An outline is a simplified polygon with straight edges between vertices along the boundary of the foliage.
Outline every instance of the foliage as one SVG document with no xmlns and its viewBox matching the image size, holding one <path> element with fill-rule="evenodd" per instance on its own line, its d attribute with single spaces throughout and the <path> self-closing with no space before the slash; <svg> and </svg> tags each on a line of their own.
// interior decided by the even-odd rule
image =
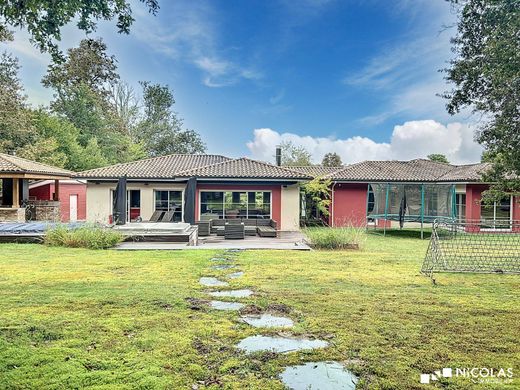
<svg viewBox="0 0 520 390">
<path fill-rule="evenodd" d="M 204 153 L 206 148 L 198 133 L 192 130 L 183 130 L 182 127 L 183 122 L 172 109 L 175 102 L 172 92 L 167 85 L 153 84 L 146 82 L 142 82 L 143 94 L 143 119 L 137 126 L 135 133 L 136 140 L 142 143 L 147 153 L 151 157 L 176 153 L 192 154 L 199 153 Z"/>
<path fill-rule="evenodd" d="M 331 200 L 330 197 L 332 181 L 329 179 L 324 179 L 317 177 L 301 186 L 306 200 L 306 214 L 307 218 L 311 218 L 316 215 L 320 220 L 322 216 L 327 217 L 330 215 L 329 209 L 331 204 Z M 317 211 L 314 214 L 313 211 Z"/>
<path fill-rule="evenodd" d="M 310 241 L 311 247 L 318 249 L 333 250 L 356 249 L 360 249 L 366 240 L 366 234 L 364 228 L 346 227 L 311 227 L 303 229 L 303 231 Z"/>
<path fill-rule="evenodd" d="M 115 246 L 123 240 L 121 233 L 115 230 L 94 225 L 87 225 L 76 228 L 70 228 L 65 225 L 59 225 L 46 231 L 44 243 L 51 246 L 61 246 L 75 248 L 102 249 L 107 249 Z"/>
<path fill-rule="evenodd" d="M 7 25 L 18 28 L 25 28 L 29 33 L 32 41 L 42 52 L 49 51 L 55 59 L 59 60 L 61 55 L 56 42 L 61 40 L 61 29 L 66 25 L 74 21 L 79 29 L 89 33 L 95 31 L 99 20 L 109 21 L 116 19 L 116 23 L 119 33 L 128 34 L 134 20 L 130 2 L 123 0 L 79 0 L 41 1 L 19 1 L 9 0 L 0 2 L 0 31 L 7 29 Z M 159 8 L 158 0 L 139 0 L 155 15 Z"/>
<path fill-rule="evenodd" d="M 446 366 L 467 365 L 484 367 L 518 367 L 518 276 L 441 274 L 436 277 L 437 285 L 418 273 L 429 242 L 404 236 L 405 231 L 396 231 L 386 237 L 368 234 L 363 251 L 244 251 L 238 259 L 245 276 L 230 281 L 230 289 L 251 288 L 261 293 L 241 301 L 255 309 L 285 308 L 296 324 L 290 333 L 328 339 L 331 346 L 321 350 L 283 354 L 241 354 L 234 347 L 243 337 L 259 334 L 258 330 L 237 322 L 238 314 L 210 310 L 188 298 L 210 299 L 198 280 L 201 275 L 224 277 L 228 271 L 211 270 L 211 257 L 220 253 L 206 250 L 166 251 L 99 251 L 32 245 L 0 244 L 0 296 L 1 329 L 0 337 L 0 375 L 4 388 L 47 388 L 51 382 L 70 388 L 125 388 L 164 388 L 177 389 L 215 387 L 234 389 L 282 389 L 278 376 L 288 366 L 306 361 L 345 360 L 350 370 L 360 377 L 359 389 L 420 389 L 419 375 Z M 459 390 L 505 388 L 454 377 L 444 387 Z M 510 389 L 518 388 L 520 378 L 516 374 Z M 276 334 L 278 330 L 266 330 L 267 334 Z"/>
<path fill-rule="evenodd" d="M 17 59 L 11 55 L 5 52 L 0 55 L 0 152 L 9 153 L 13 153 L 22 145 L 30 143 L 33 138 L 33 129 L 31 121 L 31 115 L 27 109 L 26 98 L 23 92 L 23 88 L 18 77 L 18 72 L 20 67 Z"/>
<path fill-rule="evenodd" d="M 290 141 L 283 141 L 280 145 L 281 150 L 282 154 L 282 160 L 281 162 L 283 166 L 308 166 L 312 165 L 312 158 L 311 153 L 302 146 L 295 145 Z"/>
<path fill-rule="evenodd" d="M 513 190 L 520 190 L 520 183 L 510 178 L 520 174 L 520 41 L 517 36 L 520 29 L 520 9 L 518 0 L 466 0 L 452 2 L 457 3 L 458 17 L 457 35 L 452 39 L 453 50 L 456 56 L 446 71 L 446 79 L 455 86 L 452 90 L 443 94 L 448 99 L 447 108 L 449 113 L 453 114 L 468 106 L 481 117 L 477 140 L 493 155 L 500 155 L 500 161 L 488 178 L 499 183 L 494 189 L 506 188 L 506 184 L 513 185 Z"/>
<path fill-rule="evenodd" d="M 330 152 L 325 154 L 322 161 L 322 165 L 328 167 L 340 167 L 342 166 L 342 162 L 341 157 L 336 153 L 334 152 Z"/>
<path fill-rule="evenodd" d="M 426 157 L 431 161 L 443 163 L 449 164 L 449 160 L 447 158 L 444 154 L 431 154 Z"/>
</svg>

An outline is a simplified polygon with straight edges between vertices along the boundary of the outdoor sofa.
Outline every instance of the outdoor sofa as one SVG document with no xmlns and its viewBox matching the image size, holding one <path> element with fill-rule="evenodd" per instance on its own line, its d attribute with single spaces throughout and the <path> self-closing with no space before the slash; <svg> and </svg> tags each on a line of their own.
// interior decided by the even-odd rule
<svg viewBox="0 0 520 390">
<path fill-rule="evenodd" d="M 262 237 L 277 237 L 277 222 L 271 219 L 258 219 L 236 218 L 232 218 L 230 219 L 212 219 L 210 225 L 210 234 L 215 234 L 218 236 L 225 236 L 225 226 L 227 222 L 236 223 L 244 223 L 244 234 L 248 236 L 256 236 L 257 234 Z"/>
</svg>

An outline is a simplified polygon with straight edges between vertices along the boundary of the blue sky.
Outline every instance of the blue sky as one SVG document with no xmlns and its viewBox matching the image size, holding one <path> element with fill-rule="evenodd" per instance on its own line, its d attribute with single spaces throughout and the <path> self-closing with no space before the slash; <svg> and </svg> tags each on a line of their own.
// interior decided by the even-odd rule
<svg viewBox="0 0 520 390">
<path fill-rule="evenodd" d="M 474 119 L 467 112 L 452 118 L 446 114 L 443 100 L 435 95 L 447 89 L 439 70 L 451 56 L 449 39 L 455 30 L 443 28 L 454 23 L 455 17 L 447 1 L 439 0 L 398 0 L 394 1 L 358 0 L 302 0 L 240 1 L 236 0 L 190 1 L 163 1 L 157 18 L 148 14 L 140 3 L 134 5 L 135 23 L 129 36 L 118 35 L 112 23 L 102 23 L 93 37 L 102 36 L 119 62 L 119 71 L 123 79 L 136 86 L 140 79 L 167 84 L 174 89 L 177 111 L 185 120 L 185 125 L 200 132 L 207 144 L 209 152 L 271 160 L 275 145 L 286 139 L 310 149 L 316 163 L 328 151 L 337 151 L 346 163 L 369 159 L 407 159 L 425 156 L 430 153 L 444 153 L 455 163 L 478 161 L 481 150 L 473 141 Z M 48 102 L 52 95 L 39 84 L 50 58 L 31 47 L 23 30 L 17 33 L 15 41 L 6 47 L 20 58 L 24 83 L 31 102 L 35 104 Z M 72 26 L 66 28 L 62 48 L 74 46 L 84 36 Z"/>
</svg>

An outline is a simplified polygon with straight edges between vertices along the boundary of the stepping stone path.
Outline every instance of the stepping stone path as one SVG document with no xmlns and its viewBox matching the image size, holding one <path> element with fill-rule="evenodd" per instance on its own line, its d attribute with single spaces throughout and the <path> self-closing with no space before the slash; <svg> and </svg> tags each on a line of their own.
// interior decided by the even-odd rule
<svg viewBox="0 0 520 390">
<path fill-rule="evenodd" d="M 234 290 L 220 291 L 210 292 L 209 295 L 216 297 L 227 297 L 242 298 L 246 298 L 252 295 L 253 295 L 253 291 L 249 289 L 242 289 L 240 290 Z"/>
<path fill-rule="evenodd" d="M 287 367 L 279 377 L 282 382 L 290 389 L 299 390 L 311 389 L 316 390 L 354 390 L 357 382 L 357 377 L 337 362 L 311 362 L 305 364 Z M 329 346 L 328 342 L 324 340 L 294 337 L 256 335 L 245 338 L 237 344 L 237 348 L 248 353 L 267 351 L 278 353 L 289 353 L 298 351 L 325 348 Z M 261 314 L 245 314 L 240 317 L 240 321 L 257 328 L 290 328 L 294 326 L 293 320 L 287 317 L 266 313 Z M 224 290 L 207 292 L 214 297 L 247 298 L 255 293 L 249 289 L 241 289 L 237 290 Z M 244 303 L 213 300 L 209 304 L 214 310 L 237 311 L 245 307 Z M 242 249 L 228 249 L 219 257 L 212 257 L 211 261 L 216 261 L 230 262 L 236 260 Z M 202 277 L 199 282 L 206 287 L 218 287 L 229 286 L 229 283 L 213 277 Z M 211 266 L 212 269 L 221 270 L 236 268 L 235 264 L 219 264 Z M 236 279 L 245 275 L 241 270 L 225 275 L 226 279 Z"/>
<path fill-rule="evenodd" d="M 236 279 L 242 277 L 244 274 L 244 272 L 240 271 L 238 272 L 236 272 L 226 275 L 226 278 L 231 279 Z"/>
<path fill-rule="evenodd" d="M 326 390 L 354 390 L 357 382 L 357 377 L 347 370 L 338 362 L 310 362 L 300 365 L 287 367 L 280 375 L 280 379 L 288 388 L 297 390 L 301 389 Z"/>
<path fill-rule="evenodd" d="M 212 269 L 219 270 L 224 270 L 234 268 L 236 268 L 236 266 L 231 264 L 218 264 L 220 265 L 215 265 L 211 266 Z"/>
<path fill-rule="evenodd" d="M 232 311 L 237 311 L 245 307 L 245 305 L 241 303 L 235 302 L 229 302 L 219 301 L 213 300 L 215 301 L 210 301 L 210 307 L 217 310 Z"/>
<path fill-rule="evenodd" d="M 211 287 L 218 286 L 229 286 L 229 283 L 225 282 L 226 281 L 221 281 L 214 277 L 201 277 L 199 281 L 199 283 L 205 286 Z"/>
<path fill-rule="evenodd" d="M 249 353 L 261 351 L 268 351 L 280 353 L 286 353 L 296 351 L 322 348 L 328 347 L 329 343 L 323 340 L 313 340 L 305 338 L 294 338 L 274 336 L 275 337 L 257 335 L 259 336 L 251 336 L 244 339 L 237 345 L 238 348 Z"/>
<path fill-rule="evenodd" d="M 266 313 L 259 315 L 245 315 L 241 317 L 242 321 L 254 327 L 263 328 L 261 327 L 270 328 L 274 328 L 278 327 L 283 328 L 289 328 L 294 326 L 294 322 L 289 318 L 280 316 L 276 316 Z"/>
</svg>

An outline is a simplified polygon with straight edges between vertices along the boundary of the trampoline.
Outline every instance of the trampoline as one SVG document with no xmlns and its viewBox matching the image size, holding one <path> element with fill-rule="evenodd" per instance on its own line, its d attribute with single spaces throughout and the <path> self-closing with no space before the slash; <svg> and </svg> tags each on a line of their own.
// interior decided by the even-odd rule
<svg viewBox="0 0 520 390">
<path fill-rule="evenodd" d="M 370 183 L 368 187 L 367 208 L 367 214 L 368 218 L 376 219 L 382 219 L 388 221 L 398 221 L 401 229 L 406 222 L 413 222 L 421 224 L 421 238 L 423 234 L 424 223 L 432 223 L 436 220 L 447 221 L 454 221 L 457 217 L 455 184 L 433 183 Z M 386 235 L 386 222 L 384 225 L 384 232 Z"/>
</svg>

